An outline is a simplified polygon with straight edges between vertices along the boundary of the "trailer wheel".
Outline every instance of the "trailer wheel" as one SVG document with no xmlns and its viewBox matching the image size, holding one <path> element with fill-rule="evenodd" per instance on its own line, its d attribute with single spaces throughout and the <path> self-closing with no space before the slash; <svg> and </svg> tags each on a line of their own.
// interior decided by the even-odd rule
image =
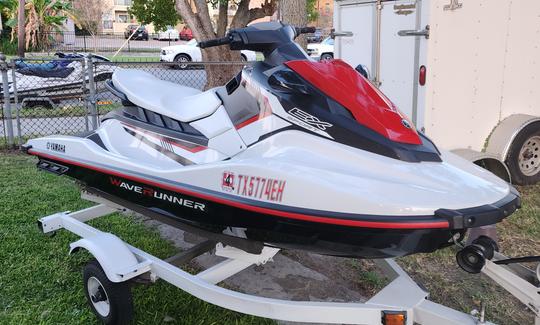
<svg viewBox="0 0 540 325">
<path fill-rule="evenodd" d="M 506 162 L 512 177 L 513 183 L 520 185 L 527 185 L 537 183 L 540 179 L 540 124 L 535 123 L 526 127 L 516 136 L 511 145 L 508 154 Z"/>
<path fill-rule="evenodd" d="M 84 266 L 83 273 L 83 283 L 86 297 L 91 308 L 94 313 L 100 321 L 106 324 L 129 324 L 133 317 L 133 307 L 132 294 L 128 283 L 123 282 L 119 283 L 114 283 L 109 280 L 99 263 L 94 259 Z"/>
</svg>

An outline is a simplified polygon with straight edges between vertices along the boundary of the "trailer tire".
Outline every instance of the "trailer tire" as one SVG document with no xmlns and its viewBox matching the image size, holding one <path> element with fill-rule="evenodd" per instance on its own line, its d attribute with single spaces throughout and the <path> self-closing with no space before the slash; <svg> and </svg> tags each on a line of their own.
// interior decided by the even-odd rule
<svg viewBox="0 0 540 325">
<path fill-rule="evenodd" d="M 102 323 L 107 324 L 130 324 L 133 317 L 133 300 L 131 290 L 129 284 L 125 282 L 115 283 L 110 281 L 97 260 L 93 259 L 83 267 L 83 284 L 86 297 L 89 304 L 93 312 Z"/>
<path fill-rule="evenodd" d="M 534 123 L 527 126 L 522 130 L 518 134 L 514 139 L 511 145 L 505 162 L 507 165 L 511 175 L 513 183 L 519 185 L 529 185 L 534 184 L 540 181 L 540 123 Z"/>
</svg>

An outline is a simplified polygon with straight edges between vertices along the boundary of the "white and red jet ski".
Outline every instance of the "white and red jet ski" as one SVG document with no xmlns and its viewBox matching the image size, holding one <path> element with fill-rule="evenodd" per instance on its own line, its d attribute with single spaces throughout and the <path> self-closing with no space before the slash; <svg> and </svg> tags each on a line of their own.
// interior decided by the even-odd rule
<svg viewBox="0 0 540 325">
<path fill-rule="evenodd" d="M 228 244 L 254 250 L 263 245 L 307 250 L 323 254 L 369 258 L 393 257 L 422 252 L 430 252 L 450 245 L 462 238 L 468 228 L 494 224 L 513 213 L 520 205 L 519 195 L 510 185 L 487 171 L 448 152 L 440 150 L 407 119 L 385 96 L 357 71 L 342 61 L 313 62 L 293 40 L 299 33 L 312 31 L 272 22 L 231 30 L 225 38 L 198 43 L 201 48 L 228 44 L 232 50 L 251 50 L 263 52 L 266 60 L 247 67 L 226 85 L 205 92 L 160 80 L 143 71 L 118 69 L 113 75 L 108 88 L 123 100 L 124 107 L 106 116 L 97 131 L 81 136 L 52 136 L 29 140 L 25 147 L 28 153 L 39 158 L 38 168 L 78 179 L 89 190 L 133 210 L 185 229 L 198 232 Z"/>
</svg>

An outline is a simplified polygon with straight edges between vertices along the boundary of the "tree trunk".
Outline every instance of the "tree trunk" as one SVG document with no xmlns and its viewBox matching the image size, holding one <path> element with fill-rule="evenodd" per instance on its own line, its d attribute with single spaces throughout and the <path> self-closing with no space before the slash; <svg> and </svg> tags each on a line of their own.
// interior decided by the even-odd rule
<svg viewBox="0 0 540 325">
<path fill-rule="evenodd" d="M 177 11 L 187 24 L 192 29 L 194 37 L 199 41 L 207 40 L 222 37 L 226 29 L 227 21 L 223 21 L 223 17 L 227 18 L 227 6 L 220 7 L 219 14 L 219 20 L 217 24 L 217 34 L 214 30 L 211 21 L 206 0 L 176 0 L 176 7 Z M 205 65 L 207 80 L 205 89 L 223 85 L 231 79 L 235 74 L 239 72 L 242 66 L 239 64 L 226 64 L 227 61 L 234 61 L 239 62 L 241 58 L 239 51 L 230 51 L 227 46 L 218 46 L 220 47 L 207 48 L 202 50 L 202 58 L 204 62 L 221 62 L 217 64 L 213 63 Z M 231 23 L 231 28 L 237 28 L 246 26 L 250 21 L 267 16 L 272 15 L 275 11 L 277 0 L 265 0 L 261 7 L 249 9 L 249 4 L 250 0 L 241 0 L 238 5 L 238 9 Z M 195 4 L 195 12 L 192 7 L 191 2 Z"/>
<path fill-rule="evenodd" d="M 281 17 L 282 22 L 298 27 L 305 27 L 307 24 L 307 0 L 280 0 L 279 4 Z M 305 35 L 300 35 L 296 40 L 297 44 L 298 42 L 305 50 L 307 47 L 307 41 Z"/>
<path fill-rule="evenodd" d="M 18 48 L 17 53 L 19 57 L 24 57 L 25 55 L 25 0 L 19 0 L 18 11 L 18 27 L 17 31 L 18 43 Z"/>
</svg>

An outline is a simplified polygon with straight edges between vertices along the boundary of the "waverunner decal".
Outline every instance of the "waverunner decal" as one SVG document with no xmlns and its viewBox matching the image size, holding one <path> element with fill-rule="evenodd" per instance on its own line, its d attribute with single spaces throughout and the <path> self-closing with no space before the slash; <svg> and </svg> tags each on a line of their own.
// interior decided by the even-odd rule
<svg viewBox="0 0 540 325">
<path fill-rule="evenodd" d="M 245 197 L 249 197 L 259 199 L 263 199 L 274 202 L 281 202 L 287 181 L 256 176 L 252 176 L 240 174 L 236 176 L 233 172 L 224 172 L 222 180 L 222 189 L 225 191 L 234 193 Z"/>
<path fill-rule="evenodd" d="M 202 203 L 197 202 L 173 195 L 168 194 L 164 193 L 152 188 L 148 187 L 144 187 L 136 185 L 117 179 L 118 178 L 108 177 L 111 185 L 133 192 L 146 196 L 165 201 L 185 207 L 187 207 L 195 210 L 206 211 L 206 205 Z"/>
</svg>

